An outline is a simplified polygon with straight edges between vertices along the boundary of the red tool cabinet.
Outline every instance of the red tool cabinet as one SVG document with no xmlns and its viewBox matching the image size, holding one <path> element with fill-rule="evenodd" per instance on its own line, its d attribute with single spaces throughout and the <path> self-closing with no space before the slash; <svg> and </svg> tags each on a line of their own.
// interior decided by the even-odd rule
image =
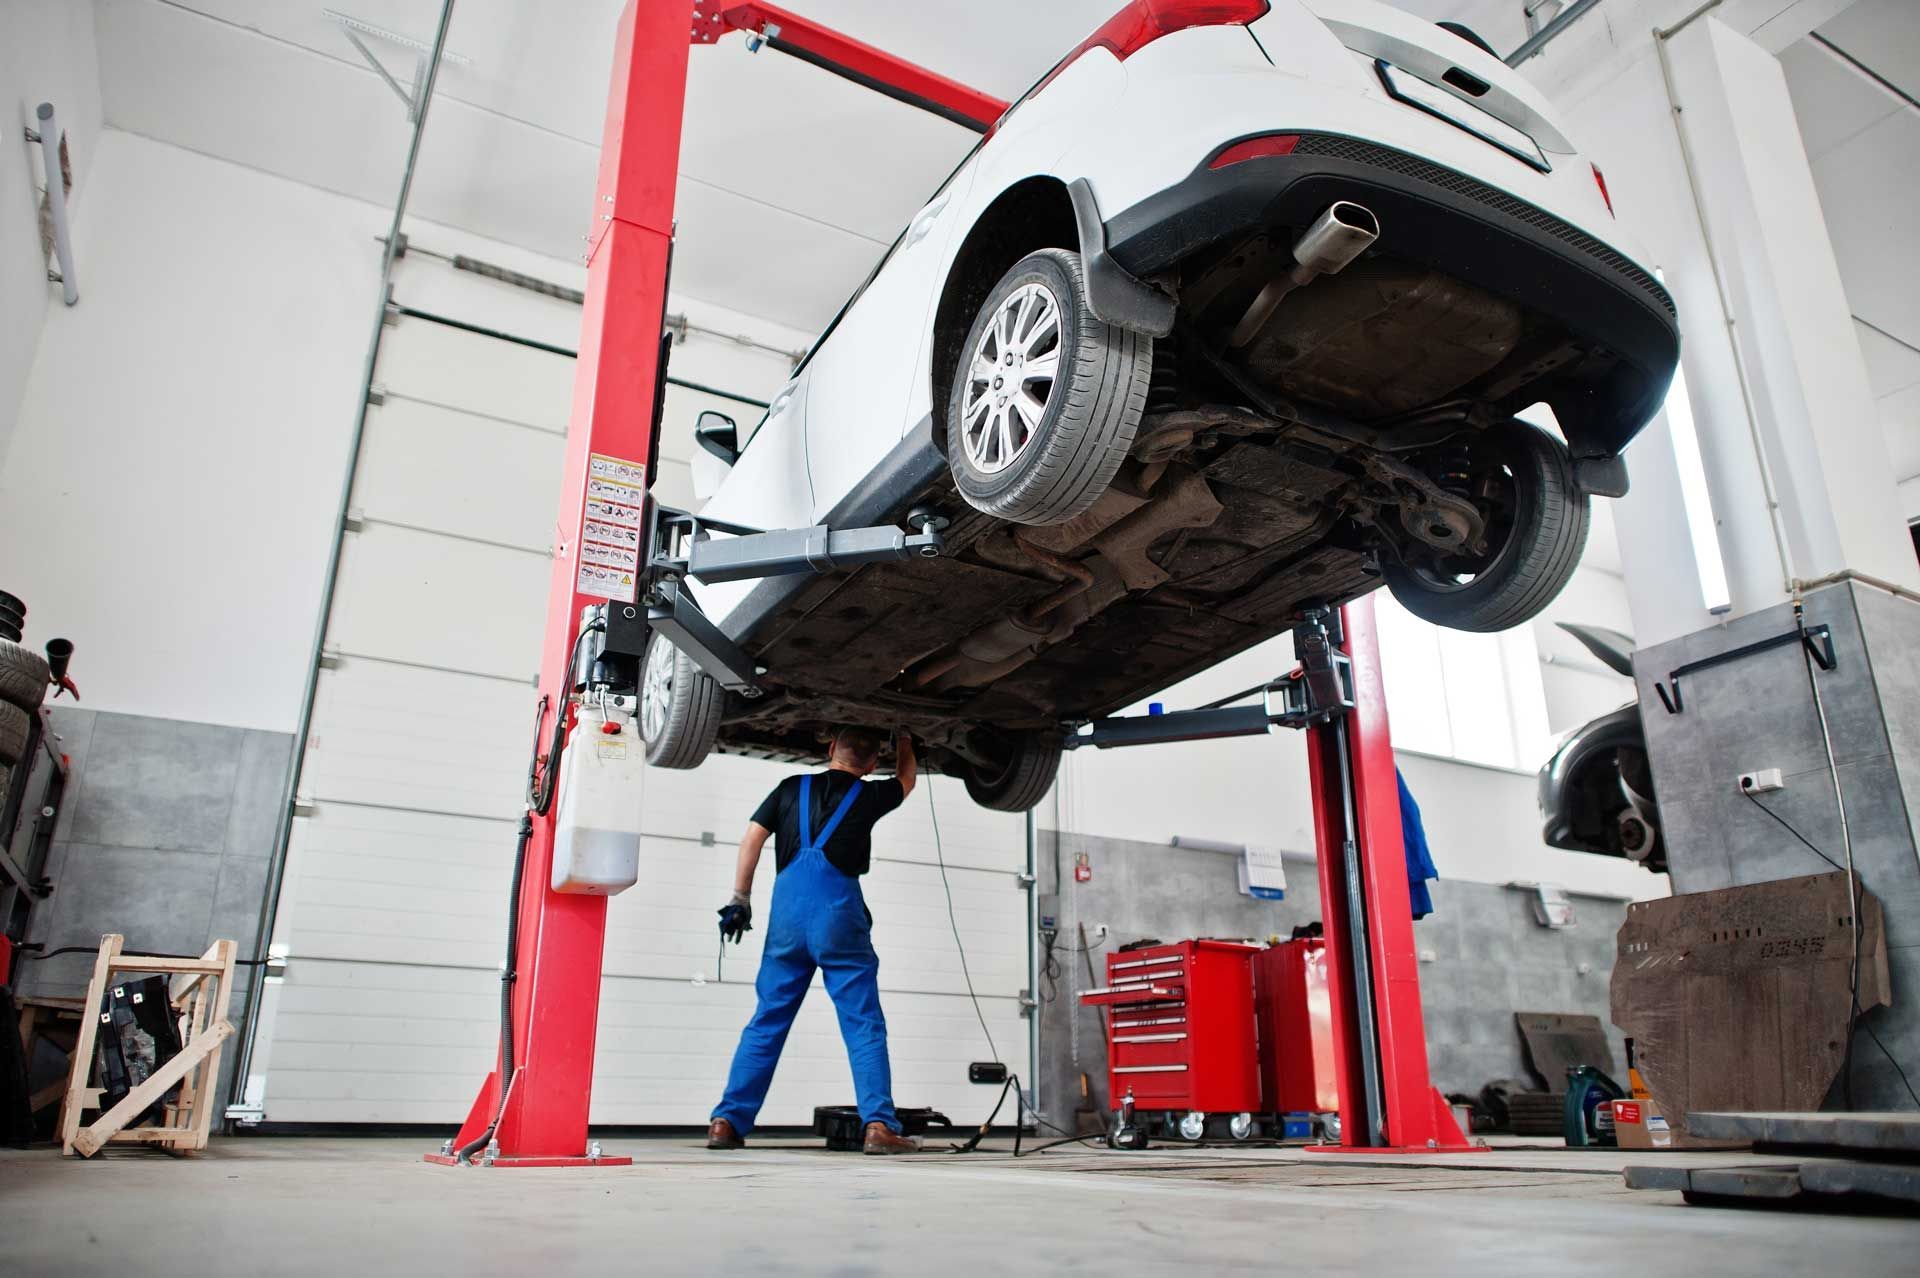
<svg viewBox="0 0 1920 1278">
<path fill-rule="evenodd" d="M 1130 1091 L 1139 1110 L 1215 1113 L 1250 1113 L 1262 1110 L 1260 1073 L 1257 1062 L 1252 963 L 1259 946 L 1229 941 L 1191 940 L 1110 954 L 1107 959 L 1107 986 L 1081 995 L 1084 1003 L 1108 1008 L 1109 1099 L 1116 1110 Z"/>
<path fill-rule="evenodd" d="M 1261 950 L 1252 961 L 1262 1092 L 1262 1109 L 1270 1113 L 1333 1113 L 1339 1108 L 1325 942 L 1319 939 L 1299 939 Z"/>
</svg>

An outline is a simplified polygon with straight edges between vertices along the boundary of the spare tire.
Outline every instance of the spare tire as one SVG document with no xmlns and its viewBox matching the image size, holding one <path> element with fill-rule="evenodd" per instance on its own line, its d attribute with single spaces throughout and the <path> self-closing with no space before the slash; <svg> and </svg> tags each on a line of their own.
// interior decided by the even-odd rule
<svg viewBox="0 0 1920 1278">
<path fill-rule="evenodd" d="M 28 711 L 37 709 L 44 699 L 49 677 L 49 666 L 42 654 L 15 642 L 0 637 L 0 700 Z"/>
<path fill-rule="evenodd" d="M 32 722 L 32 713 L 10 703 L 0 702 L 0 768 L 12 768 L 25 756 Z"/>
<path fill-rule="evenodd" d="M 1058 732 L 1023 732 L 1010 735 L 995 765 L 968 767 L 963 776 L 967 791 L 978 805 L 992 810 L 1024 813 L 1040 802 L 1051 789 L 1057 774 L 1062 752 L 1062 739 Z"/>
</svg>

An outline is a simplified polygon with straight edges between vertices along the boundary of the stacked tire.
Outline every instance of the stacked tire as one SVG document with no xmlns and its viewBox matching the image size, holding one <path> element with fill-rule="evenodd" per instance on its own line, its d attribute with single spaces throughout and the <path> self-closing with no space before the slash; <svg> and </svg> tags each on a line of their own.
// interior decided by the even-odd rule
<svg viewBox="0 0 1920 1278">
<path fill-rule="evenodd" d="M 15 768 L 26 755 L 34 715 L 45 697 L 50 672 L 44 656 L 20 644 L 25 608 L 18 598 L 0 591 L 0 806 L 4 804 Z"/>
</svg>

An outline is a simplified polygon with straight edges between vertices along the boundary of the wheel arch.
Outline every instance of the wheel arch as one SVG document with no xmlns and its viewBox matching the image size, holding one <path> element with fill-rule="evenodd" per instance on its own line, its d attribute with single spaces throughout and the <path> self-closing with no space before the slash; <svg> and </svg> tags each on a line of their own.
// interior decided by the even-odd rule
<svg viewBox="0 0 1920 1278">
<path fill-rule="evenodd" d="M 1066 183 L 1049 174 L 1026 177 L 1003 190 L 974 222 L 953 259 L 934 314 L 930 363 L 931 401 L 936 437 L 944 448 L 947 402 L 961 347 L 982 303 L 1008 269 L 1031 252 L 1051 248 L 1081 250 L 1073 201 Z"/>
</svg>

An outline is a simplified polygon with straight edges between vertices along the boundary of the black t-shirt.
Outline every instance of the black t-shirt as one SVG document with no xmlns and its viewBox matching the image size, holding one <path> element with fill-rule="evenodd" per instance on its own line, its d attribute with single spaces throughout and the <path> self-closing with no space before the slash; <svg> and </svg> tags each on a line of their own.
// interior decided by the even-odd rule
<svg viewBox="0 0 1920 1278">
<path fill-rule="evenodd" d="M 863 792 L 822 848 L 829 862 L 850 877 L 867 873 L 871 857 L 871 830 L 878 820 L 901 805 L 906 792 L 897 778 L 865 782 L 844 771 L 831 770 L 813 775 L 810 829 L 816 839 L 852 785 L 862 785 Z M 803 847 L 799 818 L 802 777 L 797 775 L 784 779 L 754 812 L 751 821 L 774 833 L 777 870 L 784 870 Z"/>
</svg>

